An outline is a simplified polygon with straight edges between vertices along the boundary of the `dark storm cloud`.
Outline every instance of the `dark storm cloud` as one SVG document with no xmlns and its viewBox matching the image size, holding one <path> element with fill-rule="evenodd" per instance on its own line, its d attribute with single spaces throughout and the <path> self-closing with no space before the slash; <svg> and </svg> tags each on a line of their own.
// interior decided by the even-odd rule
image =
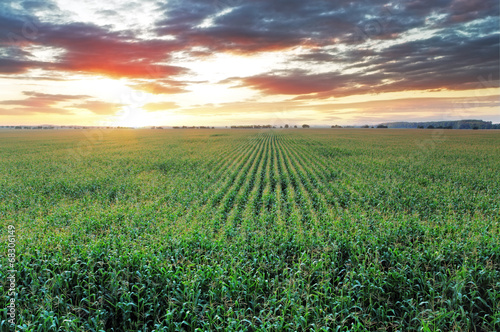
<svg viewBox="0 0 500 332">
<path fill-rule="evenodd" d="M 131 31 L 114 32 L 107 28 L 88 23 L 74 22 L 63 24 L 55 22 L 40 22 L 35 15 L 40 9 L 47 9 L 40 2 L 30 1 L 22 4 L 31 11 L 20 12 L 14 9 L 7 3 L 0 4 L 0 57 L 0 73 L 21 73 L 32 68 L 99 74 L 116 77 L 150 78 L 152 68 L 163 77 L 181 74 L 187 72 L 185 68 L 167 65 L 156 65 L 157 62 L 169 60 L 169 53 L 183 48 L 181 44 L 162 40 L 138 40 Z M 62 50 L 62 53 L 55 62 L 43 62 L 31 60 L 28 53 L 23 49 L 28 46 L 35 46 L 50 47 Z M 6 57 L 7 49 L 10 55 Z"/>
<path fill-rule="evenodd" d="M 7 74 L 19 74 L 24 72 L 30 68 L 34 67 L 35 64 L 36 66 L 36 62 L 30 61 L 19 61 L 15 59 L 4 58 L 0 58 L 0 73 Z"/>
<path fill-rule="evenodd" d="M 285 72 L 275 72 L 238 79 L 240 86 L 248 86 L 269 94 L 314 94 L 305 98 L 322 98 L 362 93 L 385 92 L 419 89 L 463 89 L 476 88 L 480 77 L 494 76 L 493 81 L 498 82 L 499 57 L 498 32 L 498 1 L 424 0 L 386 2 L 382 1 L 271 1 L 258 0 L 252 1 L 228 1 L 224 8 L 209 7 L 206 2 L 192 1 L 193 6 L 187 6 L 186 2 L 178 3 L 178 7 L 164 7 L 166 19 L 159 22 L 157 32 L 161 34 L 175 34 L 182 30 L 182 36 L 188 45 L 206 47 L 214 51 L 250 54 L 256 52 L 293 48 L 300 45 L 312 51 L 294 58 L 295 68 Z M 330 63 L 350 64 L 346 69 L 360 69 L 356 74 L 346 74 L 342 72 L 312 73 L 296 69 L 312 63 Z M 437 36 L 407 42 L 403 34 L 416 31 L 423 33 L 432 28 L 441 30 Z M 363 45 L 369 40 L 398 40 L 396 44 L 376 51 Z M 227 10 L 222 16 L 213 15 L 217 9 Z M 202 25 L 207 17 L 213 18 L 206 27 Z M 341 51 L 335 46 L 348 46 Z"/>
<path fill-rule="evenodd" d="M 250 77 L 227 79 L 224 83 L 235 81 L 241 86 L 248 86 L 262 91 L 267 94 L 284 94 L 297 95 L 315 94 L 311 96 L 299 97 L 299 99 L 316 98 L 341 97 L 354 94 L 376 93 L 412 90 L 447 89 L 459 90 L 498 87 L 498 74 L 500 53 L 499 34 L 474 39 L 433 37 L 428 39 L 394 45 L 378 52 L 368 51 L 350 51 L 346 54 L 338 53 L 333 58 L 324 53 L 312 53 L 300 56 L 298 60 L 343 62 L 349 59 L 356 64 L 346 67 L 346 69 L 361 69 L 361 73 L 349 74 L 333 71 L 326 73 L 312 73 L 302 70 L 269 73 Z M 489 84 L 481 83 L 488 77 Z"/>
<path fill-rule="evenodd" d="M 363 42 L 366 38 L 393 38 L 413 28 L 424 28 L 433 15 L 444 15 L 441 24 L 450 24 L 457 20 L 453 18 L 464 13 L 475 13 L 463 18 L 460 23 L 498 15 L 498 4 L 494 1 L 463 1 L 441 0 L 391 1 L 354 1 L 342 0 L 338 1 L 324 0 L 305 1 L 295 0 L 283 0 L 227 1 L 225 6 L 217 6 L 206 1 L 187 1 L 168 3 L 162 7 L 165 18 L 157 22 L 157 33 L 175 35 L 185 40 L 188 45 L 203 45 L 217 51 L 248 52 L 259 52 L 263 50 L 277 50 L 292 47 L 305 42 L 318 45 L 331 45 L 338 42 L 353 43 Z M 212 25 L 204 27 L 200 26 L 208 18 L 212 19 Z M 222 9 L 227 11 L 221 15 L 217 15 Z"/>
<path fill-rule="evenodd" d="M 164 8 L 166 18 L 157 24 L 157 33 L 162 34 L 180 35 L 191 46 L 206 46 L 215 51 L 246 53 L 286 49 L 308 41 L 315 43 L 324 43 L 325 39 L 351 34 L 356 22 L 360 21 L 361 10 L 359 6 L 347 1 L 305 1 L 289 0 L 287 1 L 270 1 L 234 2 L 239 4 L 223 15 L 217 16 L 217 7 L 207 2 L 194 1 L 180 2 L 176 3 L 178 7 L 166 6 Z M 212 18 L 212 25 L 205 27 L 199 27 L 208 18 Z M 351 17 L 346 15 L 344 5 L 350 8 Z"/>
<path fill-rule="evenodd" d="M 178 66 L 160 65 L 155 63 L 169 60 L 169 53 L 182 47 L 178 43 L 161 40 L 138 40 L 129 32 L 111 32 L 102 27 L 81 23 L 73 23 L 60 26 L 46 26 L 40 35 L 40 41 L 45 44 L 64 49 L 65 53 L 53 64 L 47 64 L 46 68 L 68 71 L 101 74 L 113 77 L 148 78 L 168 77 L 188 72 L 187 69 Z M 150 76 L 154 73 L 157 77 Z"/>
<path fill-rule="evenodd" d="M 31 0 L 29 1 L 25 1 L 21 2 L 21 5 L 26 11 L 31 12 L 35 11 L 52 10 L 57 10 L 59 9 L 57 5 L 54 2 L 50 1 L 43 0 L 41 1 Z"/>
<path fill-rule="evenodd" d="M 500 6 L 499 1 L 495 0 L 456 0 L 451 3 L 450 8 L 450 12 L 448 18 L 448 23 L 462 23 L 471 21 L 492 16 L 498 16 Z"/>
</svg>

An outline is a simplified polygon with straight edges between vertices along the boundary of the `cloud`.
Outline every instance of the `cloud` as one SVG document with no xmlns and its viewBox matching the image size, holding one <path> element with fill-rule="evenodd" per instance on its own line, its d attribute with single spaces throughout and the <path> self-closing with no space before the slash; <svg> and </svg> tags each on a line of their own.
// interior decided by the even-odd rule
<svg viewBox="0 0 500 332">
<path fill-rule="evenodd" d="M 49 114 L 66 115 L 70 115 L 73 113 L 65 109 L 49 107 L 35 107 L 37 108 L 28 107 L 22 108 L 18 107 L 16 108 L 10 108 L 8 109 L 4 108 L 0 108 L 0 115 L 9 115 L 18 116 L 38 114 Z"/>
<path fill-rule="evenodd" d="M 224 81 L 226 83 L 233 81 L 243 86 L 259 90 L 265 94 L 303 95 L 296 99 L 320 99 L 353 95 L 403 91 L 440 89 L 459 90 L 487 88 L 480 82 L 489 76 L 489 86 L 499 86 L 498 77 L 499 61 L 500 57 L 499 34 L 472 39 L 465 39 L 454 36 L 442 37 L 433 37 L 423 40 L 396 44 L 376 52 L 350 52 L 352 63 L 344 69 L 357 69 L 356 73 L 347 74 L 343 71 L 330 71 L 322 73 L 314 73 L 303 70 L 292 70 L 267 73 L 249 77 L 231 78 Z M 325 54 L 310 53 L 316 61 L 322 61 Z M 329 57 L 323 59 L 329 61 Z"/>
<path fill-rule="evenodd" d="M 452 98 L 444 98 L 440 97 L 432 98 L 406 98 L 383 100 L 360 102 L 338 103 L 306 103 L 298 101 L 268 102 L 245 102 L 227 103 L 219 105 L 207 104 L 183 110 L 183 114 L 196 115 L 210 114 L 211 115 L 245 115 L 258 113 L 261 114 L 265 113 L 270 114 L 270 116 L 286 118 L 288 113 L 306 111 L 332 116 L 333 115 L 340 115 L 353 113 L 374 115 L 379 114 L 396 114 L 413 113 L 418 114 L 431 112 L 454 112 L 458 114 L 464 109 L 464 105 L 468 108 L 491 108 L 500 107 L 500 100 L 496 94 L 491 96 Z"/>
<path fill-rule="evenodd" d="M 23 95 L 24 94 L 31 97 L 36 98 L 48 100 L 56 100 L 60 101 L 76 99 L 88 98 L 90 96 L 86 95 L 76 95 L 56 94 L 50 94 L 42 93 L 34 91 L 23 91 Z"/>
<path fill-rule="evenodd" d="M 12 75 L 13 74 L 20 74 L 25 72 L 29 69 L 41 64 L 40 62 L 26 61 L 21 61 L 13 59 L 4 58 L 0 58 L 0 73 Z"/>
<path fill-rule="evenodd" d="M 495 0 L 456 0 L 451 3 L 450 7 L 450 13 L 448 17 L 448 23 L 462 23 L 469 22 L 474 20 L 491 16 L 497 16 L 499 11 L 499 2 Z"/>
<path fill-rule="evenodd" d="M 301 45 L 318 46 L 331 46 L 339 43 L 354 44 L 364 43 L 372 39 L 393 39 L 415 28 L 427 28 L 435 15 L 443 15 L 440 24 L 456 27 L 452 22 L 464 23 L 492 16 L 496 16 L 498 5 L 494 0 L 481 1 L 451 0 L 431 0 L 397 1 L 363 1 L 343 0 L 335 1 L 319 0 L 315 1 L 283 0 L 269 1 L 265 0 L 216 2 L 219 6 L 195 0 L 186 0 L 166 4 L 162 7 L 165 18 L 156 22 L 156 32 L 161 35 L 174 35 L 186 45 L 207 47 L 213 51 L 250 54 L 255 52 L 283 50 Z"/>
<path fill-rule="evenodd" d="M 176 109 L 180 107 L 175 103 L 173 102 L 160 102 L 158 103 L 149 103 L 143 106 L 142 108 L 145 110 L 152 112 L 168 110 Z"/>
<path fill-rule="evenodd" d="M 179 42 L 156 39 L 141 39 L 136 37 L 132 31 L 111 31 L 108 27 L 104 27 L 91 23 L 74 22 L 62 23 L 55 21 L 41 21 L 34 15 L 28 15 L 27 12 L 17 11 L 7 4 L 0 4 L 0 35 L 5 36 L 0 41 L 0 48 L 4 50 L 9 49 L 11 53 L 6 56 L 0 53 L 0 73 L 9 74 L 23 73 L 31 69 L 39 68 L 49 70 L 56 70 L 80 73 L 99 74 L 117 78 L 123 77 L 138 78 L 150 78 L 153 70 L 164 78 L 181 74 L 186 74 L 188 70 L 182 67 L 171 65 L 164 63 L 170 59 L 170 53 L 184 48 Z M 35 45 L 47 46 L 64 50 L 53 62 L 36 61 L 23 49 Z M 39 1 L 29 1 L 22 4 L 34 13 L 39 13 L 38 7 L 48 7 Z M 53 10 L 58 10 L 57 6 L 50 6 Z"/>
<path fill-rule="evenodd" d="M 189 73 L 188 69 L 182 67 L 158 63 L 168 61 L 170 57 L 169 53 L 182 47 L 173 42 L 162 40 L 137 40 L 130 32 L 113 32 L 91 24 L 72 23 L 59 26 L 47 26 L 40 35 L 40 42 L 45 44 L 64 49 L 65 51 L 54 64 L 46 64 L 45 68 L 65 71 L 100 74 L 117 78 L 123 77 L 136 78 L 155 78 L 160 74 L 162 78 Z"/>
<path fill-rule="evenodd" d="M 165 84 L 154 82 L 145 82 L 147 83 L 142 83 L 131 85 L 132 88 L 148 92 L 154 94 L 173 94 L 184 93 L 188 91 L 182 87 L 187 84 L 179 83 Z"/>
<path fill-rule="evenodd" d="M 246 77 L 230 77 L 224 81 L 256 90 L 263 95 L 290 95 L 297 101 L 316 100 L 363 94 L 432 89 L 464 90 L 479 88 L 484 78 L 492 77 L 488 84 L 498 86 L 500 65 L 498 17 L 499 3 L 495 0 L 412 0 L 408 1 L 300 0 L 256 0 L 252 1 L 226 0 L 209 1 L 189 0 L 155 3 L 158 18 L 145 36 L 134 27 L 119 31 L 110 25 L 53 19 L 65 15 L 54 3 L 37 0 L 21 2 L 22 10 L 13 0 L 0 3 L 0 36 L 10 36 L 0 40 L 0 71 L 4 76 L 17 77 L 34 69 L 42 69 L 48 72 L 63 72 L 100 75 L 131 80 L 134 88 L 156 94 L 174 94 L 188 92 L 191 82 L 183 79 L 197 75 L 188 68 L 190 61 L 201 61 L 208 56 L 222 52 L 250 56 L 263 52 L 277 52 L 286 64 L 270 61 L 267 72 Z M 119 105 L 88 101 L 78 105 L 99 114 L 112 114 Z M 62 50 L 52 62 L 38 59 L 30 46 L 41 46 Z M 133 10 L 139 3 L 131 2 L 117 8 L 98 11 L 97 16 L 113 18 L 123 10 Z M 49 101 L 31 96 L 26 100 L 3 105 L 32 107 L 52 105 Z"/>
<path fill-rule="evenodd" d="M 29 97 L 25 99 L 15 100 L 6 100 L 0 101 L 0 105 L 19 106 L 24 106 L 8 109 L 3 108 L 1 114 L 6 115 L 19 115 L 35 113 L 60 114 L 72 114 L 68 110 L 59 108 L 53 106 L 62 102 L 73 102 L 76 100 L 80 100 L 84 102 L 70 104 L 69 108 L 83 109 L 88 110 L 96 114 L 103 115 L 114 114 L 123 106 L 122 104 L 103 102 L 104 101 L 87 100 L 92 97 L 88 95 L 49 94 L 32 91 L 23 91 L 24 96 L 25 95 Z"/>
<path fill-rule="evenodd" d="M 202 105 L 198 105 L 194 107 L 182 109 L 182 114 L 193 115 L 215 115 L 213 116 L 222 115 L 232 115 L 265 114 L 265 113 L 270 114 L 279 115 L 280 117 L 285 116 L 288 111 L 299 110 L 304 104 L 300 102 L 293 101 L 275 102 L 247 102 L 243 101 L 241 102 L 234 102 L 217 105 L 210 104 Z"/>
<path fill-rule="evenodd" d="M 266 94 L 273 94 L 298 95 L 316 93 L 330 91 L 342 85 L 342 82 L 346 81 L 345 77 L 349 77 L 349 75 L 343 75 L 339 73 L 313 74 L 308 73 L 302 70 L 298 70 L 291 72 L 287 72 L 280 75 L 271 73 L 249 77 L 239 79 L 242 84 L 238 86 L 243 86 L 260 90 Z"/>
<path fill-rule="evenodd" d="M 53 94 L 48 94 L 31 91 L 23 91 L 23 94 L 29 97 L 29 98 L 17 100 L 6 100 L 0 101 L 0 105 L 8 105 L 19 106 L 36 107 L 46 109 L 50 108 L 51 106 L 60 102 L 70 101 L 77 99 L 85 99 L 91 97 L 87 95 L 75 95 Z"/>
<path fill-rule="evenodd" d="M 84 109 L 96 114 L 101 115 L 109 115 L 114 114 L 120 110 L 124 105 L 122 104 L 105 102 L 101 101 L 87 101 L 80 104 L 74 104 L 70 106 L 71 108 Z"/>
<path fill-rule="evenodd" d="M 387 100 L 382 100 L 362 102 L 342 103 L 333 103 L 314 105 L 308 106 L 318 111 L 332 112 L 352 110 L 361 110 L 362 114 L 401 113 L 399 112 L 413 111 L 422 113 L 429 111 L 456 110 L 463 109 L 462 105 L 467 105 L 474 108 L 479 108 L 500 107 L 500 99 L 496 96 L 482 96 L 480 97 L 446 98 L 439 97 L 433 98 L 406 98 Z"/>
</svg>

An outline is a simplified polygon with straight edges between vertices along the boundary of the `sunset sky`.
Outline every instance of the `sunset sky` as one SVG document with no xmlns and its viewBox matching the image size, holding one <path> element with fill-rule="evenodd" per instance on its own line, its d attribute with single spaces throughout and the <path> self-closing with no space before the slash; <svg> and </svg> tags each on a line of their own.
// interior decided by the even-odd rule
<svg viewBox="0 0 500 332">
<path fill-rule="evenodd" d="M 263 124 L 359 125 L 393 121 L 417 121 L 479 119 L 500 123 L 499 54 L 499 0 L 413 0 L 409 1 L 285 0 L 265 0 L 81 1 L 15 1 L 3 0 L 0 5 L 0 125 L 27 124 L 149 126 Z"/>
</svg>

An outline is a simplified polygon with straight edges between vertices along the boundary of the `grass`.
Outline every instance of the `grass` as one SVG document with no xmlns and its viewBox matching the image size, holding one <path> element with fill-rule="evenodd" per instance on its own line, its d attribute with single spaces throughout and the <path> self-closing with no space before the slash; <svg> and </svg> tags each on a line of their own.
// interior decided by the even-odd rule
<svg viewBox="0 0 500 332">
<path fill-rule="evenodd" d="M 87 132 L 79 131 L 0 131 L 0 223 L 2 230 L 0 282 L 0 330 L 9 331 L 7 308 L 9 289 L 7 251 L 8 225 L 15 225 L 16 247 L 16 331 L 209 331 L 500 331 L 500 176 L 500 133 L 495 131 L 383 130 L 176 130 L 115 130 Z"/>
</svg>

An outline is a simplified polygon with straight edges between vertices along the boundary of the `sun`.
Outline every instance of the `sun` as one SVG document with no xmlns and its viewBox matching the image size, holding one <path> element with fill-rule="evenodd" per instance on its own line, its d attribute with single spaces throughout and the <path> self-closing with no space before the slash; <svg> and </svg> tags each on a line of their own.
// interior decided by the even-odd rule
<svg viewBox="0 0 500 332">
<path fill-rule="evenodd" d="M 137 128 L 146 126 L 151 124 L 152 119 L 150 119 L 148 112 L 139 107 L 131 105 L 126 105 L 116 114 L 114 119 L 110 120 L 113 126 L 117 126 Z"/>
</svg>

